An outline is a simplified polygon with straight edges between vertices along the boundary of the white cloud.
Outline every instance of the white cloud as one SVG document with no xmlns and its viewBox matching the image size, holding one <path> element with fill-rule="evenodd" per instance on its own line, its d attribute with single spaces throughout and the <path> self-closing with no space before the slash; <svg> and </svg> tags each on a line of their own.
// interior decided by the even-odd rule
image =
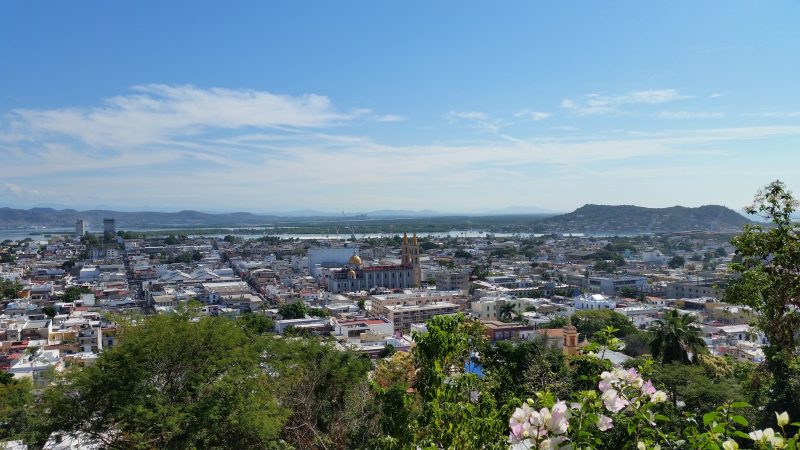
<svg viewBox="0 0 800 450">
<path fill-rule="evenodd" d="M 552 116 L 552 113 L 539 111 L 534 111 L 527 108 L 522 110 L 515 113 L 514 116 L 519 118 L 536 121 L 540 121 L 548 118 Z"/>
<path fill-rule="evenodd" d="M 319 128 L 367 115 L 369 110 L 355 110 L 344 112 L 336 110 L 327 97 L 313 94 L 298 96 L 278 95 L 267 92 L 246 89 L 200 88 L 192 86 L 173 86 L 158 84 L 150 84 L 132 87 L 135 94 L 108 99 L 103 106 L 90 108 L 34 109 L 20 109 L 13 111 L 12 128 L 17 135 L 26 134 L 30 135 L 54 133 L 75 138 L 91 146 L 116 148 L 143 145 L 165 140 L 171 137 L 198 134 L 210 129 L 237 129 L 247 127 L 284 129 L 289 128 Z M 395 120 L 400 116 L 389 116 L 390 120 Z"/>
<path fill-rule="evenodd" d="M 407 120 L 407 118 L 403 116 L 399 115 L 392 114 L 388 114 L 377 117 L 376 121 L 380 122 L 403 122 Z"/>
<path fill-rule="evenodd" d="M 450 110 L 444 117 L 451 124 L 455 124 L 462 121 L 469 122 L 479 129 L 491 133 L 497 133 L 504 123 L 501 120 L 492 118 L 487 114 L 483 112 L 471 111 L 464 112 L 454 111 Z"/>
<path fill-rule="evenodd" d="M 618 113 L 623 113 L 622 107 L 626 105 L 656 105 L 681 100 L 690 99 L 694 96 L 680 94 L 676 89 L 650 89 L 646 90 L 633 91 L 622 95 L 608 95 L 597 93 L 593 93 L 585 95 L 577 99 L 564 99 L 561 103 L 562 108 L 570 110 L 579 115 L 596 115 Z"/>
</svg>

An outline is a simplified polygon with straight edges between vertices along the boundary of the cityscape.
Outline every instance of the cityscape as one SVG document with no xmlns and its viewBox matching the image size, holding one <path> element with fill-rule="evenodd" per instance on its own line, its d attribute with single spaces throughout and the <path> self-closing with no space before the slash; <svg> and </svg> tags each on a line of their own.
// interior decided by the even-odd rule
<svg viewBox="0 0 800 450">
<path fill-rule="evenodd" d="M 208 2 L 47 4 L 10 1 L 0 9 L 0 140 L 0 449 L 268 449 L 272 450 L 421 449 L 797 449 L 800 445 L 800 155 L 799 8 L 796 3 L 607 4 L 505 3 Z"/>
</svg>

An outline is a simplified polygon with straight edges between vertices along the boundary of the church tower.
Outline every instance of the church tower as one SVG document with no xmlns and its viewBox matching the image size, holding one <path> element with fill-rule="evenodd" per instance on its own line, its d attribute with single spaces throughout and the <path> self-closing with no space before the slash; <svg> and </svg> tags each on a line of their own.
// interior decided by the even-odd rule
<svg viewBox="0 0 800 450">
<path fill-rule="evenodd" d="M 421 284 L 421 269 L 420 260 L 419 245 L 416 233 L 413 234 L 413 237 L 410 242 L 406 233 L 404 233 L 402 251 L 402 264 L 405 266 L 412 266 L 412 285 L 419 287 Z"/>
</svg>

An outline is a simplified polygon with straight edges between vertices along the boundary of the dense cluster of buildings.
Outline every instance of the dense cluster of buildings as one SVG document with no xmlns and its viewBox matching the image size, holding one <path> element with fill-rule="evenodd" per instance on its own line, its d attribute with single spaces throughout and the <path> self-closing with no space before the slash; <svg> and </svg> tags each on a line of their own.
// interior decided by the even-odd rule
<svg viewBox="0 0 800 450">
<path fill-rule="evenodd" d="M 261 239 L 174 236 L 123 238 L 112 218 L 103 222 L 103 234 L 87 240 L 87 222 L 78 219 L 74 235 L 0 243 L 0 278 L 15 288 L 0 304 L 0 370 L 39 382 L 48 370 L 63 370 L 73 365 L 91 364 L 103 350 L 116 345 L 116 328 L 108 313 L 167 314 L 196 301 L 203 313 L 234 318 L 242 314 L 263 314 L 274 318 L 276 333 L 300 330 L 332 339 L 337 345 L 377 356 L 389 346 L 403 351 L 413 345 L 413 333 L 424 331 L 426 321 L 435 316 L 462 313 L 483 321 L 489 340 L 543 339 L 571 354 L 581 345 L 570 325 L 558 329 L 547 324 L 580 311 L 612 310 L 628 317 L 637 327 L 646 328 L 669 308 L 696 314 L 711 353 L 755 361 L 763 359 L 764 336 L 749 327 L 755 313 L 748 308 L 721 303 L 720 298 L 732 248 L 724 241 L 712 237 L 668 236 L 662 239 L 673 250 L 666 252 L 645 246 L 618 252 L 625 262 L 597 259 L 614 243 L 608 239 L 554 236 L 540 237 L 419 237 L 415 234 L 358 242 Z M 300 302 L 315 314 L 302 318 L 283 318 L 280 306 Z M 677 255 L 685 258 L 686 264 L 670 268 L 667 263 Z"/>
</svg>

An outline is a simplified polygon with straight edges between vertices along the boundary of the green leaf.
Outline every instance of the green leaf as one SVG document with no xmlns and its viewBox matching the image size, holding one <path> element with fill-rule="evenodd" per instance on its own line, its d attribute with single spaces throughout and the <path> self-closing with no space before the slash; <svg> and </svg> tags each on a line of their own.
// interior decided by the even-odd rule
<svg viewBox="0 0 800 450">
<path fill-rule="evenodd" d="M 703 422 L 704 426 L 708 426 L 717 418 L 718 414 L 718 413 L 714 412 L 710 412 L 703 415 Z"/>
<path fill-rule="evenodd" d="M 744 417 L 737 415 L 730 417 L 731 421 L 737 424 L 744 426 L 748 426 L 748 422 Z"/>
<path fill-rule="evenodd" d="M 732 404 L 731 402 L 730 408 L 736 409 L 741 408 L 746 408 L 751 406 L 751 405 L 745 402 L 733 402 Z"/>
</svg>

